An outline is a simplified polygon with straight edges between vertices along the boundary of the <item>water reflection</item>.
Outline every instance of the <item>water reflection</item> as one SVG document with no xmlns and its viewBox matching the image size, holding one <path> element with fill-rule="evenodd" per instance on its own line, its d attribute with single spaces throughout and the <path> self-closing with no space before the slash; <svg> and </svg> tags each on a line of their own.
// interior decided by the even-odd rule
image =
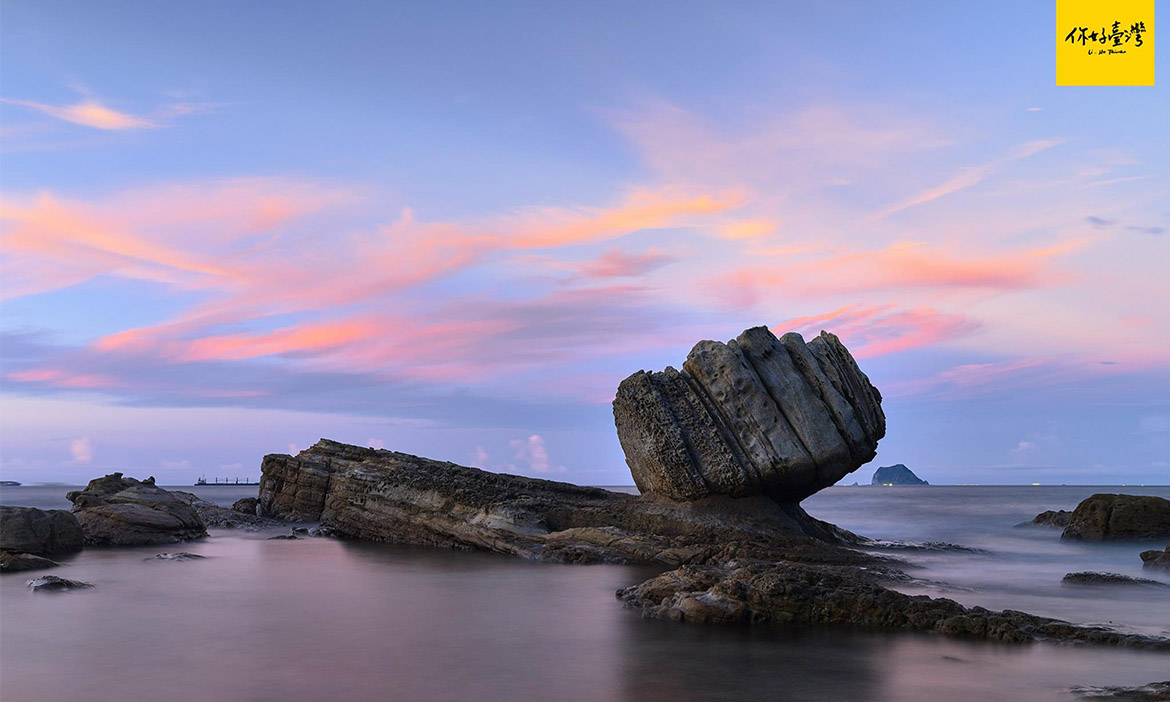
<svg viewBox="0 0 1170 702">
<path fill-rule="evenodd" d="M 96 590 L 52 596 L 30 594 L 19 575 L 0 578 L 0 698 L 30 702 L 70 699 L 199 701 L 494 700 L 556 699 L 565 701 L 774 699 L 811 700 L 1067 699 L 1058 689 L 1075 684 L 1140 684 L 1164 677 L 1167 657 L 1106 649 L 978 644 L 920 635 L 877 634 L 852 631 L 689 626 L 640 618 L 614 600 L 614 590 L 653 574 L 646 568 L 533 564 L 502 556 L 311 539 L 276 541 L 219 532 L 214 538 L 181 547 L 208 558 L 184 563 L 142 560 L 166 548 L 90 549 L 75 557 L 66 575 L 97 584 Z"/>
</svg>

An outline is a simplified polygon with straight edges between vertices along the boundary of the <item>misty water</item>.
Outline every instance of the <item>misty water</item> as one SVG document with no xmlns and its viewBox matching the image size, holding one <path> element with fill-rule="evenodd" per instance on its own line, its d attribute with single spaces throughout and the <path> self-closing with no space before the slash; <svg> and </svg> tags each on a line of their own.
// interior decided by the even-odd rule
<svg viewBox="0 0 1170 702">
<path fill-rule="evenodd" d="M 1137 685 L 1170 678 L 1170 655 L 1124 649 L 1047 644 L 1013 645 L 967 641 L 934 635 L 835 629 L 697 626 L 644 619 L 615 600 L 614 591 L 655 574 L 654 567 L 541 565 L 503 556 L 321 539 L 269 541 L 270 534 L 213 530 L 210 538 L 189 544 L 131 548 L 89 549 L 64 559 L 69 565 L 52 573 L 96 584 L 93 590 L 47 595 L 27 590 L 28 573 L 0 577 L 0 698 L 25 702 L 84 700 L 316 701 L 321 700 L 873 700 L 888 701 L 1075 700 L 1067 688 L 1079 685 Z M 945 540 L 984 551 L 889 551 L 915 564 L 907 572 L 920 580 L 898 588 L 995 608 L 1009 607 L 1083 623 L 1106 623 L 1132 631 L 1170 636 L 1170 588 L 1088 588 L 1060 584 L 1062 574 L 1083 569 L 1170 580 L 1142 568 L 1137 554 L 1146 544 L 1080 544 L 1060 542 L 1058 529 L 1013 527 L 1046 509 L 1070 509 L 1094 491 L 1170 496 L 1169 487 L 834 487 L 805 501 L 810 514 L 873 538 L 920 542 Z M 65 508 L 64 486 L 2 488 L 0 503 Z M 255 493 L 255 487 L 183 488 L 224 505 Z M 203 555 L 207 559 L 181 562 L 143 560 L 159 552 L 179 550 Z"/>
</svg>

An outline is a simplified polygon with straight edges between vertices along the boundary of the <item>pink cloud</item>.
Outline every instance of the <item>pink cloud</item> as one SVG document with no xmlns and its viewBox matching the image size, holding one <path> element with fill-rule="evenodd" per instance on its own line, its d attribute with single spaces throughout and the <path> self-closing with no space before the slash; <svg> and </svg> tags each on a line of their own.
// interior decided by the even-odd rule
<svg viewBox="0 0 1170 702">
<path fill-rule="evenodd" d="M 806 336 L 814 335 L 826 328 L 841 337 L 856 358 L 868 358 L 935 344 L 968 335 L 978 329 L 980 325 L 961 314 L 946 314 L 930 308 L 917 308 L 906 310 L 894 310 L 892 305 L 871 306 L 849 305 L 825 314 L 789 319 L 773 327 L 773 331 L 780 334 L 790 331 L 800 331 Z"/>
</svg>

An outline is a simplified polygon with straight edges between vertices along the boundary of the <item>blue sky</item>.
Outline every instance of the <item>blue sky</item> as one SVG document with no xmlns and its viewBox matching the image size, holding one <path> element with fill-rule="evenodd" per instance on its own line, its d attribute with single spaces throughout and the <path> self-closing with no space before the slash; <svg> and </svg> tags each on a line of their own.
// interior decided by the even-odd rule
<svg viewBox="0 0 1170 702">
<path fill-rule="evenodd" d="M 1051 4 L 665 3 L 103 3 L 15 1 L 0 7 L 3 245 L 0 261 L 0 473 L 5 479 L 81 481 L 112 468 L 181 483 L 200 475 L 256 475 L 262 454 L 304 448 L 323 435 L 500 470 L 593 484 L 629 483 L 607 404 L 622 377 L 636 370 L 680 364 L 695 340 L 731 338 L 747 326 L 840 334 L 885 396 L 890 429 L 874 465 L 903 462 L 934 483 L 1165 483 L 1170 475 L 1170 323 L 1167 98 L 1165 88 L 1057 88 L 1054 81 Z"/>
</svg>

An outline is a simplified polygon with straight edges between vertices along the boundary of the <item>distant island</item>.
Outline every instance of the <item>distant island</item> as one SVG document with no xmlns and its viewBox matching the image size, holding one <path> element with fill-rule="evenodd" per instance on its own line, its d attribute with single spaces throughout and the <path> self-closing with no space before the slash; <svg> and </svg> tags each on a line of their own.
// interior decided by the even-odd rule
<svg viewBox="0 0 1170 702">
<path fill-rule="evenodd" d="M 930 485 L 927 481 L 923 480 L 916 475 L 904 464 L 894 464 L 896 465 L 879 467 L 874 473 L 871 484 L 877 486 L 898 486 L 921 485 Z"/>
</svg>

